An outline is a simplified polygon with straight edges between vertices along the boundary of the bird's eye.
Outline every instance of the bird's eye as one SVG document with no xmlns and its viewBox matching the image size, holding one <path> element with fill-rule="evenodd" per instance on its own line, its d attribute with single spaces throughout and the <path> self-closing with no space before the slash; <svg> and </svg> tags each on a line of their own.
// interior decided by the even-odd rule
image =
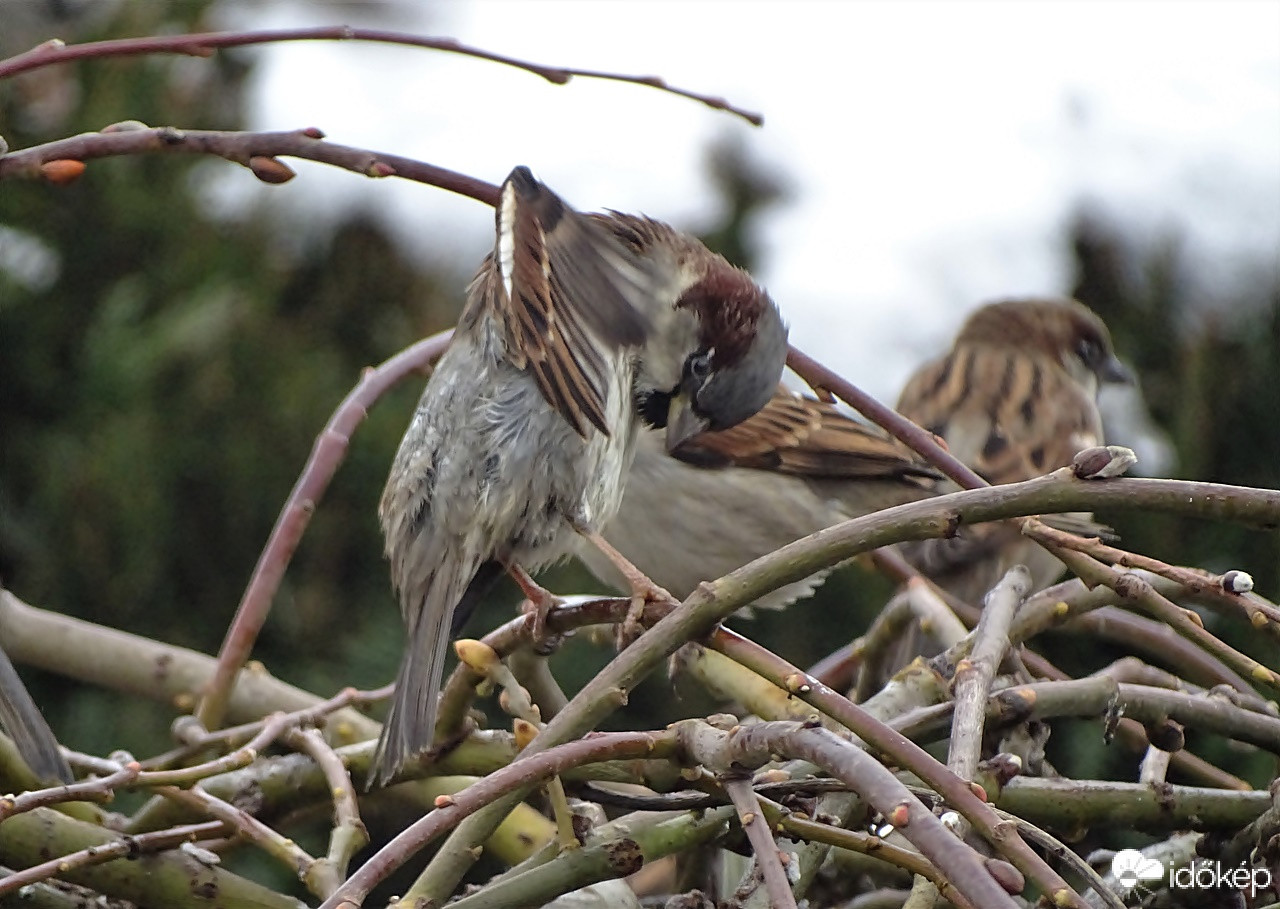
<svg viewBox="0 0 1280 909">
<path fill-rule="evenodd" d="M 701 382 L 705 381 L 711 372 L 711 360 L 709 352 L 696 352 L 687 359 L 685 366 L 685 373 Z"/>
<path fill-rule="evenodd" d="M 1092 365 L 1100 361 L 1102 357 L 1102 348 L 1099 342 L 1090 338 L 1083 338 L 1077 343 L 1076 350 L 1078 355 L 1084 363 Z"/>
</svg>

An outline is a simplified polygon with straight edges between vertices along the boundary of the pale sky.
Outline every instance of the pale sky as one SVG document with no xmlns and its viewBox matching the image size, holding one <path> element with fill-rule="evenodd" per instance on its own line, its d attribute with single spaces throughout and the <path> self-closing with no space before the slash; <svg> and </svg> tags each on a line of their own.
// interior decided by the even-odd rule
<svg viewBox="0 0 1280 909">
<path fill-rule="evenodd" d="M 345 23 L 439 35 L 538 62 L 661 76 L 677 86 L 721 96 L 766 116 L 761 130 L 693 102 L 642 87 L 578 80 L 558 87 L 523 72 L 433 51 L 356 43 L 277 45 L 262 57 L 253 126 L 266 130 L 319 125 L 334 141 L 407 155 L 498 182 L 515 164 L 526 164 L 577 208 L 638 211 L 695 229 L 715 219 L 703 152 L 713 139 L 736 136 L 753 157 L 782 168 L 794 193 L 761 224 L 765 258 L 757 274 L 787 314 L 794 342 L 888 402 L 920 359 L 941 352 L 967 310 L 993 297 L 1061 292 L 1070 285 L 1060 238 L 1080 198 L 1152 241 L 1172 231 L 1184 237 L 1207 302 L 1238 278 L 1237 262 L 1264 256 L 1280 270 L 1280 2 L 817 2 L 461 0 L 428 6 L 394 4 L 378 16 L 344 4 L 288 3 L 242 13 L 231 25 L 260 28 Z M 346 204 L 382 209 L 423 254 L 471 269 L 492 243 L 492 215 L 479 204 L 401 181 L 372 181 L 303 164 L 303 180 L 265 191 L 280 204 L 303 206 L 315 218 Z"/>
</svg>

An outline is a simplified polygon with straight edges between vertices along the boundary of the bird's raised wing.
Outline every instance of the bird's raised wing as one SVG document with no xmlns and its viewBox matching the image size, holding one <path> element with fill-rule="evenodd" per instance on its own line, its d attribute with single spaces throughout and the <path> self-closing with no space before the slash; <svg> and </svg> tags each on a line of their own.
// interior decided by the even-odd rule
<svg viewBox="0 0 1280 909">
<path fill-rule="evenodd" d="M 509 357 L 516 366 L 531 371 L 543 396 L 579 434 L 586 436 L 590 424 L 606 434 L 610 431 L 606 417 L 611 351 L 644 343 L 650 328 L 646 313 L 658 288 L 656 264 L 628 248 L 599 223 L 573 210 L 523 167 L 517 167 L 503 184 L 496 220 L 497 235 L 495 251 L 481 277 L 489 285 L 479 298 L 492 308 L 506 328 Z"/>
</svg>

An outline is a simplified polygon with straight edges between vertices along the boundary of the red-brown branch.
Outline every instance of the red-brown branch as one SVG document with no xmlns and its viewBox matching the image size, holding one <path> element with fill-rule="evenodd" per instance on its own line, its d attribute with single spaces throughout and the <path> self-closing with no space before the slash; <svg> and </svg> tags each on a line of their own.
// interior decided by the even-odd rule
<svg viewBox="0 0 1280 909">
<path fill-rule="evenodd" d="M 717 110 L 722 110 L 758 126 L 763 124 L 763 115 L 738 108 L 721 97 L 706 95 L 671 86 L 659 76 L 632 75 L 564 67 L 551 67 L 465 45 L 455 39 L 444 37 L 428 37 L 393 31 L 342 26 L 321 27 L 128 38 L 69 45 L 55 39 L 0 62 L 0 79 L 47 66 L 84 59 L 159 54 L 179 54 L 208 57 L 217 49 L 293 41 L 354 40 L 432 49 L 467 56 L 516 68 L 537 75 L 554 84 L 566 84 L 575 76 L 641 85 L 690 99 Z"/>
<path fill-rule="evenodd" d="M 46 165 L 59 161 L 81 162 L 94 159 L 139 154 L 204 154 L 217 156 L 251 169 L 264 182 L 283 183 L 293 175 L 274 158 L 281 156 L 317 161 L 373 178 L 395 176 L 448 190 L 492 206 L 498 201 L 498 187 L 485 181 L 406 157 L 327 142 L 322 131 L 313 127 L 289 131 L 259 132 L 188 130 L 171 127 L 150 127 L 140 124 L 118 124 L 101 132 L 85 133 L 0 155 L 0 179 L 11 178 L 53 179 Z M 263 168 L 263 161 L 274 165 L 269 172 Z"/>
</svg>

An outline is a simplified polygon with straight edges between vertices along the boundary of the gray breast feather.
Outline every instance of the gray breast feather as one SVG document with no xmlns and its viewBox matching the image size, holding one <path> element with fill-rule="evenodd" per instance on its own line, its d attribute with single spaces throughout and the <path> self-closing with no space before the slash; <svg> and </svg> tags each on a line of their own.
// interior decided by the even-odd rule
<svg viewBox="0 0 1280 909">
<path fill-rule="evenodd" d="M 419 515 L 410 537 L 429 565 L 445 555 L 441 550 L 463 548 L 479 558 L 495 557 L 517 561 L 530 570 L 563 557 L 572 546 L 567 519 L 590 527 L 616 510 L 621 488 L 620 475 L 627 459 L 632 433 L 623 428 L 610 436 L 592 430 L 584 440 L 546 403 L 531 376 L 503 361 L 467 355 L 468 340 L 460 337 L 440 361 L 398 453 L 391 476 L 399 476 L 399 490 L 388 489 L 382 512 L 388 541 L 406 537 L 387 525 L 407 514 Z M 609 394 L 610 413 L 624 426 L 625 388 L 621 379 Z M 391 497 L 407 499 L 388 508 Z M 603 474 L 606 482 L 592 482 Z"/>
</svg>

